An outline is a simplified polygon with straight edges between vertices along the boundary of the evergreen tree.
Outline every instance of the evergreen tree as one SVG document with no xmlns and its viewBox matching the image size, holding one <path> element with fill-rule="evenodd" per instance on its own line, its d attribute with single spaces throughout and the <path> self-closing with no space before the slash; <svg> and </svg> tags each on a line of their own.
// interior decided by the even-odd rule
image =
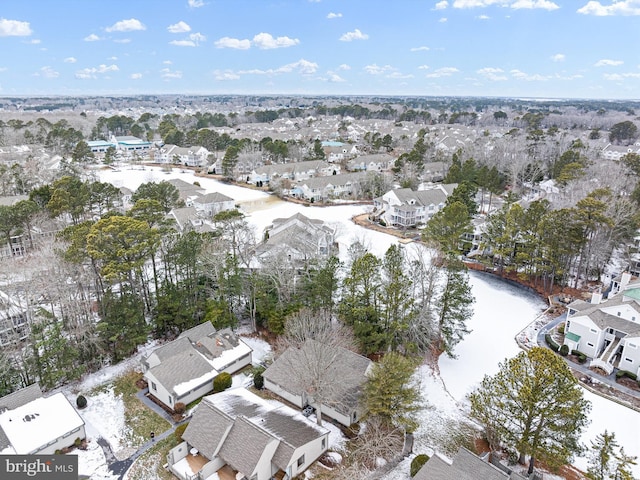
<svg viewBox="0 0 640 480">
<path fill-rule="evenodd" d="M 463 263 L 453 258 L 448 258 L 444 272 L 444 285 L 436 303 L 436 307 L 438 311 L 438 320 L 439 343 L 442 351 L 452 358 L 456 358 L 454 351 L 455 346 L 470 332 L 466 327 L 466 323 L 473 315 L 472 305 L 475 300 L 471 292 L 466 269 Z"/>
<path fill-rule="evenodd" d="M 418 425 L 416 417 L 417 412 L 422 408 L 420 390 L 412 378 L 417 365 L 414 360 L 395 352 L 391 352 L 385 355 L 379 363 L 374 364 L 373 368 L 364 388 L 364 399 L 368 415 L 380 418 L 394 426 L 403 428 L 408 432 L 414 431 Z"/>
<path fill-rule="evenodd" d="M 634 480 L 630 470 L 630 466 L 635 465 L 637 457 L 633 457 L 626 455 L 623 448 L 619 446 L 615 438 L 615 433 L 605 430 L 604 433 L 598 435 L 595 440 L 591 442 L 591 446 L 589 460 L 589 466 L 587 472 L 587 478 L 594 480 L 607 480 L 611 479 L 622 480 Z"/>
<path fill-rule="evenodd" d="M 543 460 L 553 468 L 570 462 L 573 455 L 581 452 L 580 437 L 582 430 L 588 423 L 587 415 L 591 404 L 583 398 L 583 393 L 571 371 L 563 359 L 547 348 L 534 347 L 502 363 L 497 374 L 493 376 L 485 376 L 479 388 L 470 394 L 471 413 L 485 428 L 489 437 L 519 452 L 519 460 L 521 464 L 530 456 L 528 473 L 532 474 L 535 459 Z"/>
</svg>

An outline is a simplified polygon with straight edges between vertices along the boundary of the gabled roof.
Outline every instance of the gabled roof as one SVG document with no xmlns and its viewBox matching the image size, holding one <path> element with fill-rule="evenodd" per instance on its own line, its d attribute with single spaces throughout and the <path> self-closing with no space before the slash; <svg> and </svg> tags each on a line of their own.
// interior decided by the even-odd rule
<svg viewBox="0 0 640 480">
<path fill-rule="evenodd" d="M 234 422 L 220 450 L 219 455 L 234 469 L 242 473 L 248 478 L 254 471 L 264 451 L 268 444 L 277 440 L 266 432 L 259 428 L 244 417 L 237 417 Z"/>
<path fill-rule="evenodd" d="M 329 167 L 329 165 L 326 161 L 320 160 L 310 160 L 312 161 L 295 162 L 280 164 L 265 165 L 255 169 L 257 174 L 278 175 L 282 175 L 286 173 L 305 172 L 312 170 L 318 171 L 318 170 Z"/>
<path fill-rule="evenodd" d="M 332 397 L 328 402 L 331 407 L 342 413 L 347 413 L 358 405 L 362 386 L 366 380 L 366 375 L 372 363 L 368 358 L 341 347 L 330 347 L 309 339 L 301 348 L 290 347 L 263 372 L 263 377 L 292 394 L 297 395 L 302 395 L 302 386 L 299 380 L 292 370 L 294 365 L 303 364 L 303 357 L 314 355 L 313 349 L 319 349 L 326 355 L 334 355 L 329 367 L 332 371 L 333 377 L 341 381 L 336 383 Z"/>
<path fill-rule="evenodd" d="M 213 459 L 216 455 L 219 448 L 226 435 L 233 424 L 233 419 L 216 408 L 206 401 L 206 396 L 204 401 L 200 402 L 187 428 L 181 437 L 191 445 L 195 446 L 206 458 Z"/>
<path fill-rule="evenodd" d="M 360 181 L 367 177 L 368 174 L 375 174 L 375 172 L 353 172 L 351 173 L 314 177 L 299 182 L 299 185 L 305 185 L 309 188 L 323 188 L 329 185 L 340 186 L 350 183 L 355 183 Z"/>
<path fill-rule="evenodd" d="M 499 469 L 461 446 L 451 463 L 436 454 L 431 457 L 413 478 L 417 480 L 503 480 L 507 479 L 514 480 L 524 480 L 524 477 L 514 472 L 508 473 Z"/>
<path fill-rule="evenodd" d="M 41 389 L 37 382 L 26 387 L 0 398 L 0 413 L 5 410 L 11 410 L 22 406 L 34 400 L 43 396 Z"/>
<path fill-rule="evenodd" d="M 198 196 L 198 197 L 193 199 L 193 203 L 206 204 L 221 203 L 225 202 L 234 201 L 234 199 L 218 192 L 213 192 L 205 195 Z"/>
<path fill-rule="evenodd" d="M 618 331 L 624 332 L 633 337 L 640 336 L 640 302 L 634 298 L 636 294 L 630 295 L 633 289 L 623 291 L 601 303 L 596 304 L 587 302 L 581 300 L 577 300 L 569 304 L 570 308 L 578 312 L 568 319 L 580 316 L 586 316 L 601 329 L 613 328 Z M 636 321 L 628 320 L 618 316 L 607 313 L 604 309 L 608 309 L 617 306 L 625 306 L 637 311 Z"/>
</svg>

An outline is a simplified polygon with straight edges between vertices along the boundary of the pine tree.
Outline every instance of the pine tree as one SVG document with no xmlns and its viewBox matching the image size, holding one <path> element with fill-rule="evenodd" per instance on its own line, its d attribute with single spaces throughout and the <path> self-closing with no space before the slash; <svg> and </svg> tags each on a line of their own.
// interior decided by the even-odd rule
<svg viewBox="0 0 640 480">
<path fill-rule="evenodd" d="M 466 326 L 466 321 L 472 317 L 473 313 L 471 306 L 475 300 L 471 292 L 465 265 L 451 257 L 447 262 L 445 273 L 444 286 L 436 304 L 438 312 L 438 327 L 440 348 L 451 358 L 457 358 L 453 352 L 455 347 L 469 331 Z"/>
<path fill-rule="evenodd" d="M 587 415 L 590 409 L 590 403 L 584 399 L 582 391 L 564 360 L 546 348 L 534 347 L 500 364 L 499 372 L 492 377 L 485 376 L 479 388 L 470 395 L 471 415 L 483 424 L 488 434 L 506 446 L 518 450 L 520 463 L 524 463 L 526 456 L 530 457 L 529 474 L 533 473 L 534 459 L 542 459 L 553 468 L 568 463 L 574 455 L 582 450 L 579 442 L 581 432 L 588 422 Z"/>
<path fill-rule="evenodd" d="M 607 480 L 611 479 L 622 480 L 633 480 L 633 476 L 630 471 L 629 467 L 636 464 L 637 457 L 628 456 L 624 453 L 624 449 L 620 447 L 615 438 L 615 433 L 605 430 L 604 433 L 598 435 L 595 440 L 591 442 L 589 465 L 587 472 L 587 478 L 594 480 Z"/>
<path fill-rule="evenodd" d="M 421 397 L 419 389 L 413 380 L 416 363 L 412 359 L 405 357 L 398 353 L 392 352 L 385 355 L 381 361 L 374 365 L 364 389 L 365 404 L 368 415 L 380 418 L 396 427 L 401 427 L 410 432 L 414 431 L 417 426 L 416 414 L 422 407 L 420 403 Z"/>
</svg>

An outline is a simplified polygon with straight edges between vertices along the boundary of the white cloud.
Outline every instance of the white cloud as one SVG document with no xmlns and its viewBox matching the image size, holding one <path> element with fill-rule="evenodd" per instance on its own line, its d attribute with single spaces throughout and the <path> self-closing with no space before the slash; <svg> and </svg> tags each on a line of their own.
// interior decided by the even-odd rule
<svg viewBox="0 0 640 480">
<path fill-rule="evenodd" d="M 205 41 L 206 37 L 200 33 L 197 32 L 189 35 L 188 39 L 178 40 L 174 40 L 169 42 L 171 45 L 183 47 L 197 47 L 200 43 Z"/>
<path fill-rule="evenodd" d="M 161 77 L 166 80 L 177 79 L 181 79 L 182 77 L 182 72 L 180 71 L 173 71 L 168 68 L 165 68 L 160 71 L 161 73 Z"/>
<path fill-rule="evenodd" d="M 117 61 L 118 59 L 118 57 L 116 56 L 112 56 L 108 58 L 109 60 L 113 61 Z"/>
<path fill-rule="evenodd" d="M 46 78 L 55 78 L 59 77 L 59 72 L 55 71 L 52 67 L 48 66 L 44 66 L 42 67 L 41 67 L 40 71 L 35 74 L 35 76 L 42 76 Z"/>
<path fill-rule="evenodd" d="M 222 71 L 218 70 L 217 70 L 213 72 L 214 74 L 214 78 L 215 80 L 224 81 L 229 81 L 241 79 L 239 75 L 229 70 Z"/>
<path fill-rule="evenodd" d="M 347 64 L 342 64 L 338 66 L 338 70 L 345 71 L 351 70 L 351 66 L 350 66 Z"/>
<path fill-rule="evenodd" d="M 162 63 L 166 65 L 171 65 L 173 62 L 170 60 L 164 60 Z"/>
<path fill-rule="evenodd" d="M 338 13 L 330 12 L 327 16 L 328 20 L 329 19 L 341 18 L 343 16 L 342 13 Z"/>
<path fill-rule="evenodd" d="M 387 78 L 398 79 L 407 79 L 412 78 L 415 76 L 411 74 L 403 74 L 399 72 L 393 72 L 386 76 Z"/>
<path fill-rule="evenodd" d="M 131 42 L 131 39 L 127 38 L 123 38 L 125 39 L 115 39 L 114 42 L 117 43 L 123 44 L 127 44 Z"/>
<path fill-rule="evenodd" d="M 434 7 L 434 10 L 443 10 L 447 8 L 449 4 L 447 0 L 444 0 L 437 2 Z"/>
<path fill-rule="evenodd" d="M 77 62 L 76 58 L 72 57 L 68 57 L 64 59 L 64 63 L 75 63 Z"/>
<path fill-rule="evenodd" d="M 487 15 L 479 15 L 477 18 L 480 20 L 488 20 L 491 18 Z"/>
<path fill-rule="evenodd" d="M 179 21 L 178 23 L 174 24 L 168 26 L 167 29 L 170 33 L 185 33 L 191 31 L 191 27 L 186 23 L 183 21 Z"/>
<path fill-rule="evenodd" d="M 421 65 L 417 68 L 421 70 L 426 70 L 430 68 L 428 65 Z"/>
<path fill-rule="evenodd" d="M 135 31 L 146 30 L 146 26 L 138 20 L 134 18 L 123 20 L 117 22 L 113 25 L 104 29 L 108 32 L 126 32 Z"/>
<path fill-rule="evenodd" d="M 599 1 L 589 1 L 586 5 L 576 11 L 579 13 L 587 15 L 604 16 L 614 16 L 618 15 L 623 16 L 635 16 L 640 15 L 640 2 L 637 0 L 614 0 L 612 4 L 608 5 L 604 5 Z"/>
<path fill-rule="evenodd" d="M 254 36 L 252 44 L 261 49 L 269 49 L 284 48 L 294 46 L 301 42 L 297 39 L 292 39 L 286 36 L 274 38 L 271 34 L 262 32 Z"/>
<path fill-rule="evenodd" d="M 341 41 L 366 40 L 370 37 L 366 34 L 361 32 L 359 29 L 355 29 L 354 31 L 343 34 L 340 38 Z"/>
<path fill-rule="evenodd" d="M 600 60 L 594 64 L 595 67 L 612 66 L 618 66 L 623 64 L 625 62 L 618 60 L 606 59 L 602 59 Z"/>
<path fill-rule="evenodd" d="M 528 74 L 517 69 L 512 69 L 510 72 L 513 77 L 519 80 L 532 81 L 547 81 L 550 77 L 537 74 Z"/>
<path fill-rule="evenodd" d="M 130 76 L 131 79 L 136 80 L 142 78 L 142 73 L 132 73 Z"/>
<path fill-rule="evenodd" d="M 218 48 L 229 48 L 241 50 L 245 50 L 250 48 L 251 44 L 250 40 L 246 39 L 238 39 L 227 37 L 222 37 L 213 44 Z"/>
<path fill-rule="evenodd" d="M 334 72 L 330 71 L 327 72 L 328 77 L 325 79 L 327 82 L 334 83 L 341 83 L 347 81 L 339 75 Z"/>
<path fill-rule="evenodd" d="M 119 71 L 118 66 L 114 64 L 108 65 L 102 64 L 97 67 L 87 68 L 80 70 L 75 73 L 75 77 L 81 79 L 96 79 L 98 74 L 103 74 L 111 72 Z"/>
<path fill-rule="evenodd" d="M 447 77 L 459 72 L 458 68 L 452 67 L 444 67 L 436 70 L 432 73 L 425 76 L 428 78 L 434 78 Z"/>
<path fill-rule="evenodd" d="M 410 49 L 411 52 L 424 51 L 428 51 L 431 49 L 427 46 L 422 46 L 418 47 L 414 47 Z"/>
<path fill-rule="evenodd" d="M 438 22 L 441 23 L 446 23 L 448 21 L 447 17 L 443 17 L 439 19 Z"/>
<path fill-rule="evenodd" d="M 302 59 L 299 61 L 282 66 L 276 69 L 270 69 L 266 70 L 256 69 L 239 71 L 238 74 L 274 75 L 285 73 L 290 73 L 296 71 L 304 75 L 312 75 L 318 70 L 318 65 L 319 64 Z"/>
<path fill-rule="evenodd" d="M 396 69 L 389 65 L 379 66 L 376 64 L 371 64 L 373 65 L 368 65 L 364 67 L 365 72 L 372 75 L 379 75 L 395 71 Z"/>
<path fill-rule="evenodd" d="M 33 39 L 29 40 L 24 43 L 36 45 L 41 43 L 41 40 L 39 39 Z"/>
<path fill-rule="evenodd" d="M 202 0 L 188 0 L 188 6 L 191 8 L 197 8 L 201 7 L 205 5 L 205 2 Z"/>
<path fill-rule="evenodd" d="M 101 39 L 98 35 L 91 33 L 93 34 L 91 34 L 84 38 L 84 41 L 88 42 L 92 42 L 101 40 Z"/>
<path fill-rule="evenodd" d="M 557 4 L 549 0 L 454 0 L 453 5 L 454 8 L 477 8 L 486 7 L 494 5 L 516 9 L 542 9 L 550 11 L 556 10 L 560 8 Z"/>
<path fill-rule="evenodd" d="M 502 74 L 505 72 L 500 68 L 486 67 L 475 71 L 480 75 L 492 81 L 505 81 L 509 78 Z"/>
<path fill-rule="evenodd" d="M 604 78 L 608 80 L 620 81 L 624 79 L 625 78 L 640 78 L 640 73 L 623 73 L 621 74 L 604 74 Z"/>
<path fill-rule="evenodd" d="M 553 62 L 561 62 L 565 61 L 566 57 L 564 54 L 559 53 L 554 55 L 553 55 L 550 57 Z"/>
<path fill-rule="evenodd" d="M 16 20 L 11 20 L 0 18 L 0 37 L 13 36 L 28 36 L 32 34 L 29 22 L 20 21 Z"/>
</svg>

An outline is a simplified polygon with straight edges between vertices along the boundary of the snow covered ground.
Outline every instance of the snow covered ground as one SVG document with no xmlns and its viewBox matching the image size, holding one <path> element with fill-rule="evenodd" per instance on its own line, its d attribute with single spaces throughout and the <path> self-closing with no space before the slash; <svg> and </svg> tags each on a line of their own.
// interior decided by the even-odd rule
<svg viewBox="0 0 640 480">
<path fill-rule="evenodd" d="M 453 430 L 465 422 L 465 413 L 468 408 L 465 397 L 479 382 L 485 374 L 495 374 L 499 363 L 520 351 L 513 337 L 541 314 L 545 305 L 537 296 L 488 276 L 471 273 L 472 290 L 476 299 L 474 314 L 468 326 L 472 331 L 456 348 L 457 359 L 440 358 L 439 375 L 424 365 L 419 372 L 424 397 L 431 407 L 425 410 L 421 418 L 421 426 L 416 433 L 415 451 L 431 453 L 434 449 L 448 451 L 447 440 Z M 357 240 L 364 244 L 373 254 L 382 255 L 391 244 L 397 242 L 394 237 L 362 228 L 350 221 L 352 216 L 366 212 L 370 206 L 311 207 L 280 201 L 265 201 L 263 210 L 259 204 L 269 196 L 258 191 L 220 183 L 212 179 L 196 177 L 190 172 L 183 173 L 176 169 L 169 175 L 159 169 L 147 167 L 143 170 L 100 171 L 99 179 L 135 190 L 141 183 L 179 177 L 190 183 L 197 181 L 209 192 L 217 191 L 234 198 L 237 203 L 250 202 L 252 206 L 247 219 L 256 228 L 257 239 L 274 218 L 286 217 L 299 212 L 311 218 L 321 219 L 337 225 L 341 259 L 345 258 L 348 245 Z M 595 436 L 606 429 L 616 434 L 616 439 L 631 455 L 640 455 L 640 413 L 611 402 L 585 391 L 585 397 L 592 402 L 591 423 L 581 438 L 588 447 Z M 390 473 L 385 480 L 407 479 L 409 466 Z M 586 469 L 586 458 L 578 458 L 575 463 L 579 468 Z M 640 466 L 636 466 L 633 473 L 640 478 Z"/>
</svg>

